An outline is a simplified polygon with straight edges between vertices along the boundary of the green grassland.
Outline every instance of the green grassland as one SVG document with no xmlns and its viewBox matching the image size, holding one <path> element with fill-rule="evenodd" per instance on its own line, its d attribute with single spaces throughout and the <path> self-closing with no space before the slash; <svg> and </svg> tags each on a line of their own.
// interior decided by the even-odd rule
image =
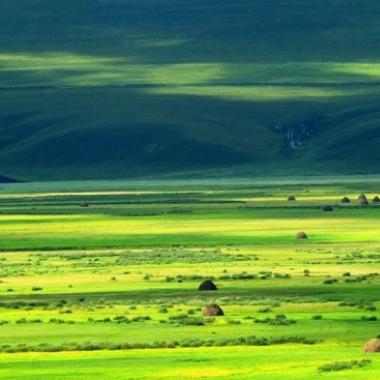
<svg viewBox="0 0 380 380">
<path fill-rule="evenodd" d="M 15 0 L 4 5 L 0 17 L 0 102 L 0 146 L 1 174 L 23 180 L 50 179 L 119 178 L 171 172 L 188 174 L 214 168 L 235 171 L 240 167 L 249 172 L 296 172 L 365 173 L 377 171 L 378 151 L 378 88 L 380 72 L 378 58 L 378 14 L 380 5 L 370 0 L 329 1 L 323 0 L 296 1 L 268 0 L 204 1 L 138 0 L 77 0 L 37 1 Z M 285 131 L 293 129 L 301 136 L 294 151 L 289 147 Z M 299 118 L 304 120 L 309 136 L 299 134 Z M 277 123 L 283 124 L 283 133 L 272 130 Z"/>
<path fill-rule="evenodd" d="M 377 355 L 362 353 L 362 346 L 368 340 L 378 336 L 380 243 L 378 233 L 379 204 L 372 202 L 379 189 L 379 180 L 375 177 L 341 178 L 258 179 L 254 181 L 241 179 L 200 181 L 96 181 L 7 184 L 2 185 L 0 196 L 0 377 L 10 379 L 92 379 L 170 379 L 174 377 L 218 379 L 302 379 L 335 378 L 376 379 L 380 370 L 380 360 Z M 212 317 L 203 316 L 203 311 L 209 303 L 216 303 L 224 310 L 224 316 Z M 198 291 L 199 283 L 211 278 L 218 287 L 217 291 Z M 363 207 L 356 198 L 364 191 L 370 203 Z M 300 229 L 307 233 L 308 239 L 294 239 Z M 326 203 L 333 206 L 333 212 L 321 211 Z M 349 196 L 351 203 L 341 203 L 342 196 Z M 288 195 L 295 195 L 296 201 L 287 201 Z M 90 207 L 79 207 L 84 200 Z"/>
</svg>

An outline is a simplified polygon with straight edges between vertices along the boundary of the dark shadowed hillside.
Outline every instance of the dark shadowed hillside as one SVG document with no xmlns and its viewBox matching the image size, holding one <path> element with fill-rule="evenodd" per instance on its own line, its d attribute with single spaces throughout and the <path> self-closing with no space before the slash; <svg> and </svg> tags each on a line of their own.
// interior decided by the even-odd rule
<svg viewBox="0 0 380 380">
<path fill-rule="evenodd" d="M 0 15 L 0 170 L 3 175 L 24 180 L 42 179 L 107 178 L 173 173 L 200 173 L 218 168 L 218 172 L 276 172 L 357 173 L 376 172 L 380 154 L 377 148 L 380 137 L 378 103 L 380 80 L 378 3 L 368 0 L 312 0 L 305 2 L 294 0 L 225 0 L 55 0 L 13 0 L 4 3 Z"/>
</svg>

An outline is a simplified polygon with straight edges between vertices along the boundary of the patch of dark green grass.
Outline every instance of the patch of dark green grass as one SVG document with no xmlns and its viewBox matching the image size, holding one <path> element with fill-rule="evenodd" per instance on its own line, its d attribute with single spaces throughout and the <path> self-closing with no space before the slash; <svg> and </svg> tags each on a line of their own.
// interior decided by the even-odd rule
<svg viewBox="0 0 380 380">
<path fill-rule="evenodd" d="M 318 372 L 335 372 L 344 370 L 348 370 L 356 367 L 361 368 L 370 364 L 371 364 L 371 360 L 365 359 L 360 360 L 342 361 L 337 361 L 325 364 L 318 367 Z"/>
<path fill-rule="evenodd" d="M 259 323 L 271 325 L 289 325 L 294 324 L 297 322 L 293 319 L 289 319 L 283 314 L 279 314 L 274 317 L 275 318 L 268 317 L 264 319 L 254 319 L 254 323 Z"/>
</svg>

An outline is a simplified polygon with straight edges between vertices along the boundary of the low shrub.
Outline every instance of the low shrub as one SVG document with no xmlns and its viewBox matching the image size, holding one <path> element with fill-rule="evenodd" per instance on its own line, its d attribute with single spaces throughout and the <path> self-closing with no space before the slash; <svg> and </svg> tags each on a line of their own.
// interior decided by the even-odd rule
<svg viewBox="0 0 380 380">
<path fill-rule="evenodd" d="M 377 316 L 372 316 L 366 317 L 368 316 L 362 316 L 361 319 L 363 321 L 367 321 L 372 322 L 377 321 Z"/>
<path fill-rule="evenodd" d="M 23 318 L 16 320 L 15 323 L 20 324 L 24 324 L 28 323 L 28 320 L 26 318 Z"/>
<path fill-rule="evenodd" d="M 349 283 L 357 283 L 365 281 L 367 281 L 367 276 L 363 276 L 365 275 L 361 276 L 345 278 L 344 282 Z"/>
<path fill-rule="evenodd" d="M 65 306 L 67 303 L 67 301 L 63 299 L 62 299 L 58 301 L 56 305 L 56 308 L 59 308 Z"/>
<path fill-rule="evenodd" d="M 61 319 L 55 318 L 50 318 L 48 322 L 51 323 L 56 323 L 58 324 L 65 323 L 65 321 Z"/>
<path fill-rule="evenodd" d="M 67 310 L 62 310 L 58 312 L 61 314 L 72 314 L 72 310 L 70 309 L 65 309 Z"/>
<path fill-rule="evenodd" d="M 225 338 L 217 340 L 185 339 L 181 341 L 174 340 L 164 341 L 156 341 L 152 343 L 134 342 L 136 343 L 120 342 L 94 342 L 86 341 L 81 343 L 75 342 L 62 343 L 58 345 L 43 343 L 36 345 L 19 344 L 14 346 L 8 344 L 0 345 L 0 352 L 14 353 L 21 352 L 51 352 L 74 351 L 120 350 L 133 349 L 165 348 L 188 347 L 204 347 L 241 346 L 263 346 L 285 344 L 289 343 L 310 344 L 316 343 L 316 340 L 308 339 L 301 337 L 275 337 L 269 338 L 265 337 L 247 336 L 249 337 Z"/>
<path fill-rule="evenodd" d="M 271 312 L 271 308 L 267 307 L 265 308 L 259 309 L 258 312 L 261 313 L 267 313 Z"/>
<path fill-rule="evenodd" d="M 137 316 L 135 317 L 134 317 L 130 320 L 133 322 L 144 322 L 148 320 L 151 320 L 151 317 L 149 316 Z"/>
<path fill-rule="evenodd" d="M 264 319 L 256 319 L 255 318 L 254 323 L 260 323 L 272 325 L 286 325 L 295 324 L 296 322 L 295 320 L 291 319 L 287 319 L 287 317 L 285 315 L 281 314 L 277 315 L 273 318 L 268 317 Z"/>
<path fill-rule="evenodd" d="M 230 319 L 228 320 L 227 321 L 228 324 L 236 325 L 241 324 L 241 321 L 239 320 Z"/>
<path fill-rule="evenodd" d="M 363 367 L 370 364 L 371 362 L 370 360 L 366 359 L 362 359 L 362 360 L 340 361 L 333 362 L 325 364 L 319 367 L 318 366 L 318 371 L 321 372 L 328 372 L 346 370 L 351 369 L 355 367 Z"/>
<path fill-rule="evenodd" d="M 127 316 L 122 315 L 118 315 L 113 318 L 114 321 L 119 324 L 123 323 L 127 323 L 127 324 L 131 323 L 131 320 L 126 317 Z"/>
<path fill-rule="evenodd" d="M 42 320 L 40 319 L 32 319 L 27 322 L 31 323 L 42 323 Z"/>
<path fill-rule="evenodd" d="M 291 278 L 291 275 L 287 273 L 288 274 L 274 273 L 274 277 L 277 278 L 283 279 L 287 279 Z"/>
<path fill-rule="evenodd" d="M 328 278 L 324 280 L 323 284 L 333 284 L 338 282 L 339 281 L 335 278 Z"/>
<path fill-rule="evenodd" d="M 187 314 L 181 314 L 177 315 L 171 316 L 169 318 L 170 321 L 179 321 L 184 319 L 189 318 Z"/>
<path fill-rule="evenodd" d="M 351 300 L 342 301 L 337 305 L 339 306 L 356 307 L 360 309 L 363 309 L 374 305 L 370 302 L 365 300 L 356 299 Z"/>
<path fill-rule="evenodd" d="M 199 326 L 203 326 L 205 324 L 203 318 L 195 317 L 188 317 L 190 318 L 186 318 L 179 321 L 180 324 L 183 325 Z"/>
</svg>

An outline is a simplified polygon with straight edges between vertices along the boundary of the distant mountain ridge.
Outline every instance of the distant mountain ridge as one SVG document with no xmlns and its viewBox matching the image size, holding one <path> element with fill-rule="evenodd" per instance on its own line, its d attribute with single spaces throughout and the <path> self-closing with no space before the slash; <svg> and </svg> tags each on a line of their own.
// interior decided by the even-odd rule
<svg viewBox="0 0 380 380">
<path fill-rule="evenodd" d="M 200 172 L 246 169 L 264 174 L 272 172 L 377 173 L 380 156 L 380 119 L 378 87 L 380 82 L 379 45 L 380 25 L 376 17 L 380 12 L 380 3 L 372 0 L 353 0 L 345 4 L 328 0 L 311 0 L 307 1 L 249 0 L 222 1 L 218 0 L 145 0 L 82 0 L 48 1 L 13 0 L 3 3 L 0 16 L 0 162 L 2 175 L 26 180 L 117 178 Z"/>
<path fill-rule="evenodd" d="M 20 182 L 20 181 L 7 177 L 0 175 L 0 183 L 15 183 Z"/>
</svg>

